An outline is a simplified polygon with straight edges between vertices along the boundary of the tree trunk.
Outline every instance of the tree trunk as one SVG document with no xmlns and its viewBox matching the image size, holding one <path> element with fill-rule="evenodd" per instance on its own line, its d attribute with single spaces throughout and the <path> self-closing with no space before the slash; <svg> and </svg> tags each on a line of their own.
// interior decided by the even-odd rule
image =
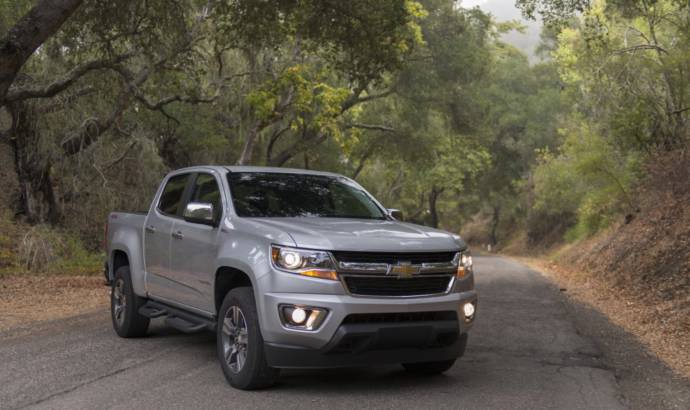
<svg viewBox="0 0 690 410">
<path fill-rule="evenodd" d="M 298 141 L 275 156 L 271 158 L 271 161 L 267 164 L 270 166 L 280 167 L 285 165 L 284 164 L 299 154 L 315 148 L 326 140 L 328 136 L 326 134 L 314 131 L 305 130 Z"/>
<path fill-rule="evenodd" d="M 40 133 L 37 126 L 37 119 L 35 115 L 33 104 L 26 102 L 15 102 L 10 105 L 9 109 L 12 116 L 12 127 L 10 131 L 10 143 L 14 152 L 14 165 L 20 187 L 19 214 L 23 214 L 29 223 L 40 223 L 47 222 L 54 225 L 60 222 L 62 216 L 51 176 L 51 161 L 40 152 Z"/>
<path fill-rule="evenodd" d="M 433 186 L 429 194 L 428 198 L 430 218 L 429 222 L 430 226 L 434 228 L 438 228 L 439 224 L 439 218 L 437 208 L 437 202 L 439 197 L 443 191 L 443 189 L 440 189 L 435 186 Z"/>
<path fill-rule="evenodd" d="M 500 220 L 500 205 L 495 205 L 493 208 L 492 220 L 491 223 L 490 236 L 489 238 L 491 246 L 494 247 L 498 244 L 497 235 L 497 230 Z"/>
<path fill-rule="evenodd" d="M 63 24 L 75 11 L 81 4 L 83 0 L 39 0 L 33 8 L 14 25 L 0 42 L 0 106 L 5 105 L 5 98 L 9 89 L 23 65 L 38 48 L 48 39 L 56 33 Z"/>
<path fill-rule="evenodd" d="M 253 155 L 255 143 L 257 138 L 260 131 L 264 126 L 261 121 L 257 121 L 253 127 L 250 130 L 245 141 L 242 152 L 237 162 L 237 165 L 247 165 L 251 160 Z"/>
</svg>

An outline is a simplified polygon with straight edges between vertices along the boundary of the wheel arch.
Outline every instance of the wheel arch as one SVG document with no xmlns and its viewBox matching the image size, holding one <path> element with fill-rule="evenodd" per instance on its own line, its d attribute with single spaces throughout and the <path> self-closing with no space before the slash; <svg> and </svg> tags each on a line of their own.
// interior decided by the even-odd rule
<svg viewBox="0 0 690 410">
<path fill-rule="evenodd" d="M 235 288 L 245 286 L 255 288 L 250 275 L 240 269 L 228 266 L 221 266 L 216 271 L 214 283 L 214 300 L 215 312 L 219 311 L 224 299 L 228 292 Z"/>
<path fill-rule="evenodd" d="M 110 268 L 108 274 L 109 278 L 108 279 L 112 281 L 114 279 L 115 273 L 120 267 L 125 266 L 130 266 L 130 257 L 126 250 L 118 248 L 111 250 L 110 259 Z"/>
</svg>

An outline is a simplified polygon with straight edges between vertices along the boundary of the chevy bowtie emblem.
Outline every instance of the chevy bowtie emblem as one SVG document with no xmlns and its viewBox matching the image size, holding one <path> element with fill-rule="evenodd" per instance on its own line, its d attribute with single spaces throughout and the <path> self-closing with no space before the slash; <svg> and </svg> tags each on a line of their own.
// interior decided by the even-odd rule
<svg viewBox="0 0 690 410">
<path fill-rule="evenodd" d="M 416 274 L 420 273 L 420 267 L 411 264 L 411 262 L 403 261 L 405 262 L 399 262 L 395 265 L 389 265 L 388 275 L 398 275 L 399 278 L 409 278 Z"/>
</svg>

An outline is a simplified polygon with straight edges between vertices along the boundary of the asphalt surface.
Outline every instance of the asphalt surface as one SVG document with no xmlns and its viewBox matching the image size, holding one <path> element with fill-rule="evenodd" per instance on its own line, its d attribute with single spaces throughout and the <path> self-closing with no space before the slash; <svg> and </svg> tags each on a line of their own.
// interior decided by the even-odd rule
<svg viewBox="0 0 690 410">
<path fill-rule="evenodd" d="M 226 384 L 215 356 L 215 337 L 211 334 L 184 335 L 154 322 L 147 338 L 132 340 L 119 339 L 112 330 L 107 311 L 0 333 L 0 408 L 100 409 L 159 408 L 173 409 L 238 408 L 430 408 L 530 408 L 607 409 L 630 408 L 690 408 L 690 382 L 671 373 L 630 336 L 594 311 L 568 300 L 565 294 L 538 273 L 510 260 L 496 257 L 477 257 L 476 262 L 477 285 L 480 295 L 478 315 L 465 356 L 445 375 L 429 377 L 411 376 L 397 367 L 367 368 L 309 371 L 284 371 L 279 385 L 269 390 L 250 392 L 234 390 Z"/>
</svg>

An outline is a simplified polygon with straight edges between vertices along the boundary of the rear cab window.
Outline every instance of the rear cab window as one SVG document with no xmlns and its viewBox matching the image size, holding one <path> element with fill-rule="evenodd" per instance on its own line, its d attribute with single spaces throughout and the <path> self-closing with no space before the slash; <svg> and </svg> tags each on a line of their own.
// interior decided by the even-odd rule
<svg viewBox="0 0 690 410">
<path fill-rule="evenodd" d="M 176 175 L 168 179 L 162 193 L 157 207 L 160 212 L 166 215 L 175 217 L 181 214 L 182 201 L 185 190 L 190 174 L 183 174 L 179 175 Z"/>
</svg>

